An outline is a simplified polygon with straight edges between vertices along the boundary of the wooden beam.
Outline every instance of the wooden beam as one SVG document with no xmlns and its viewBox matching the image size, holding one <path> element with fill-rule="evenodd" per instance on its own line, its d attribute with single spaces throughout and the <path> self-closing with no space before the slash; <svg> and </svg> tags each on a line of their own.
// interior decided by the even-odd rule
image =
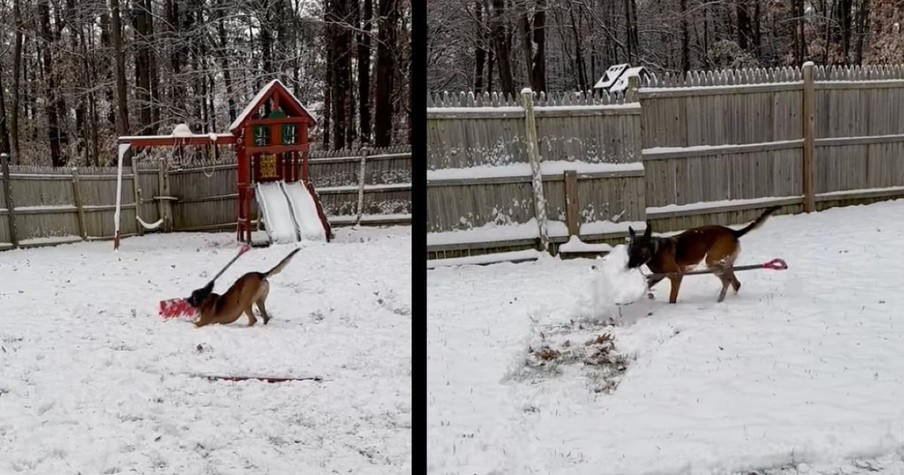
<svg viewBox="0 0 904 475">
<path fill-rule="evenodd" d="M 579 218 L 580 200 L 578 190 L 577 174 L 575 170 L 568 170 L 564 172 L 566 215 L 566 223 L 569 236 L 580 235 L 580 222 Z"/>
<path fill-rule="evenodd" d="M 808 213 L 816 210 L 815 205 L 813 179 L 813 165 L 815 150 L 814 82 L 814 63 L 808 61 L 803 66 L 803 74 L 804 84 L 802 98 L 802 134 L 803 140 L 802 163 L 802 190 L 804 197 L 803 203 L 804 211 Z"/>
<path fill-rule="evenodd" d="M 74 203 L 77 209 L 78 223 L 80 236 L 83 240 L 87 239 L 84 210 L 83 211 L 80 187 L 79 174 L 78 167 L 72 167 L 72 187 Z"/>
</svg>

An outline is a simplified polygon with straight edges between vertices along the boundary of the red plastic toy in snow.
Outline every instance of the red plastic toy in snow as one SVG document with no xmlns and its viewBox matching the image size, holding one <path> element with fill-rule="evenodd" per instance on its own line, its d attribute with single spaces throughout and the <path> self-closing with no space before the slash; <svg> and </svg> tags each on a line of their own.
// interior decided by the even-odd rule
<svg viewBox="0 0 904 475">
<path fill-rule="evenodd" d="M 183 298 L 175 298 L 160 301 L 159 306 L 159 315 L 165 318 L 194 317 L 198 311 L 193 307 Z M 251 249 L 251 245 L 243 244 L 240 248 L 238 254 L 217 274 L 213 278 L 208 285 L 212 284 L 217 278 L 221 275 L 244 253 Z"/>
<path fill-rule="evenodd" d="M 176 298 L 175 299 L 171 299 L 160 301 L 159 315 L 165 318 L 189 317 L 193 316 L 197 313 L 196 309 L 189 304 L 184 298 Z"/>
</svg>

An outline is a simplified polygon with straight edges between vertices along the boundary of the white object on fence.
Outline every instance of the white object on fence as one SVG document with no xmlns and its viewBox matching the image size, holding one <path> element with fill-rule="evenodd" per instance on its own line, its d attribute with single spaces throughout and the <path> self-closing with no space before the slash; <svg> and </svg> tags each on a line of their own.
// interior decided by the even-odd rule
<svg viewBox="0 0 904 475">
<path fill-rule="evenodd" d="M 114 251 L 118 250 L 120 238 L 120 217 L 121 203 L 122 181 L 122 169 L 124 156 L 130 147 L 130 144 L 126 143 L 118 145 L 118 160 L 117 183 L 116 206 L 114 214 L 114 228 L 115 232 L 114 237 Z"/>
</svg>

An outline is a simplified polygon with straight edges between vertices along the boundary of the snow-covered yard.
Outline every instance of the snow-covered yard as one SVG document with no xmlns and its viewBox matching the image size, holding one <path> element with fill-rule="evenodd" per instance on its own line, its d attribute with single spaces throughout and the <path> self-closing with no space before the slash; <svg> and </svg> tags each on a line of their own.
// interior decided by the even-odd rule
<svg viewBox="0 0 904 475">
<path fill-rule="evenodd" d="M 699 473 L 867 473 L 875 469 L 904 474 L 904 291 L 904 200 L 836 209 L 808 215 L 776 216 L 744 238 L 738 265 L 762 262 L 778 256 L 788 260 L 789 270 L 738 272 L 742 289 L 717 305 L 719 280 L 707 275 L 685 278 L 677 305 L 668 305 L 668 281 L 655 288 L 656 298 L 617 308 L 612 303 L 637 284 L 637 277 L 621 273 L 623 245 L 606 259 L 562 261 L 551 257 L 530 263 L 442 268 L 428 271 L 428 463 L 432 474 L 566 473 L 570 474 Z M 526 363 L 539 361 L 530 352 L 546 345 L 566 353 L 605 333 L 613 335 L 615 351 L 627 361 L 624 373 L 603 379 L 600 367 L 584 365 L 581 360 L 540 368 Z"/>
<path fill-rule="evenodd" d="M 157 235 L 125 239 L 119 252 L 113 254 L 111 242 L 81 243 L 48 248 L 0 253 L 0 473 L 59 474 L 216 474 L 411 473 L 411 279 L 410 226 L 375 229 L 339 228 L 333 243 L 300 243 L 302 249 L 283 272 L 273 277 L 267 307 L 274 320 L 248 328 L 245 317 L 230 325 L 198 328 L 185 321 L 161 319 L 157 314 L 158 300 L 184 296 L 199 287 L 233 257 L 237 248 L 233 233 Z M 222 293 L 243 272 L 268 270 L 297 245 L 276 245 L 246 253 L 218 280 L 216 289 Z M 321 376 L 321 382 L 214 382 L 193 375 Z"/>
</svg>

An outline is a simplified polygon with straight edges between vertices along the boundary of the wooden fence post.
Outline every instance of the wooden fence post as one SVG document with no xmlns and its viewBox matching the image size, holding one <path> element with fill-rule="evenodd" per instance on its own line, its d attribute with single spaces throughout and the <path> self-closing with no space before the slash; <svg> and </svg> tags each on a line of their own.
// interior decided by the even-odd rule
<svg viewBox="0 0 904 475">
<path fill-rule="evenodd" d="M 802 189 L 804 197 L 804 211 L 808 213 L 815 211 L 815 196 L 813 186 L 813 164 L 815 152 L 815 128 L 814 105 L 814 63 L 809 61 L 803 64 L 802 73 L 803 81 L 802 104 L 802 131 L 803 139 L 802 162 Z"/>
<path fill-rule="evenodd" d="M 638 90 L 640 86 L 640 80 L 638 76 L 632 76 L 628 78 L 628 87 L 625 93 L 625 102 L 629 103 L 632 102 L 638 101 Z"/>
<path fill-rule="evenodd" d="M 522 91 L 522 103 L 525 113 L 526 140 L 527 152 L 532 174 L 532 184 L 535 207 L 535 216 L 538 222 L 541 251 L 549 251 L 548 225 L 546 211 L 546 201 L 544 193 L 538 148 L 538 139 L 533 106 L 533 93 L 528 87 Z"/>
<path fill-rule="evenodd" d="M 74 203 L 77 209 L 77 216 L 80 236 L 83 240 L 87 240 L 87 234 L 85 224 L 85 217 L 80 192 L 80 187 L 79 172 L 77 167 L 71 167 L 72 175 L 72 187 Z"/>
<path fill-rule="evenodd" d="M 364 192 L 366 180 L 366 161 L 369 149 L 365 147 L 362 149 L 360 162 L 359 177 L 359 181 L 356 224 L 359 225 L 362 219 L 364 203 Z"/>
<path fill-rule="evenodd" d="M 132 179 L 133 189 L 133 197 L 135 205 L 135 212 L 136 218 L 135 223 L 139 237 L 144 234 L 144 226 L 136 219 L 140 216 L 141 192 L 139 182 L 139 174 L 137 162 L 137 158 L 130 161 L 133 175 Z"/>
<path fill-rule="evenodd" d="M 163 228 L 164 232 L 172 232 L 172 211 L 169 190 L 169 173 L 166 160 L 161 159 L 158 163 L 158 191 L 157 195 L 158 212 L 160 219 L 163 219 Z"/>
<path fill-rule="evenodd" d="M 569 236 L 575 235 L 580 236 L 579 207 L 580 207 L 578 190 L 578 186 L 576 170 L 566 170 L 564 173 L 564 180 L 566 211 L 566 223 Z"/>
<path fill-rule="evenodd" d="M 10 237 L 11 244 L 15 247 L 19 245 L 17 236 L 15 223 L 14 204 L 12 200 L 11 189 L 9 163 L 10 156 L 3 152 L 0 156 L 0 172 L 2 172 L 3 182 L 3 192 L 6 204 L 7 213 Z"/>
</svg>

